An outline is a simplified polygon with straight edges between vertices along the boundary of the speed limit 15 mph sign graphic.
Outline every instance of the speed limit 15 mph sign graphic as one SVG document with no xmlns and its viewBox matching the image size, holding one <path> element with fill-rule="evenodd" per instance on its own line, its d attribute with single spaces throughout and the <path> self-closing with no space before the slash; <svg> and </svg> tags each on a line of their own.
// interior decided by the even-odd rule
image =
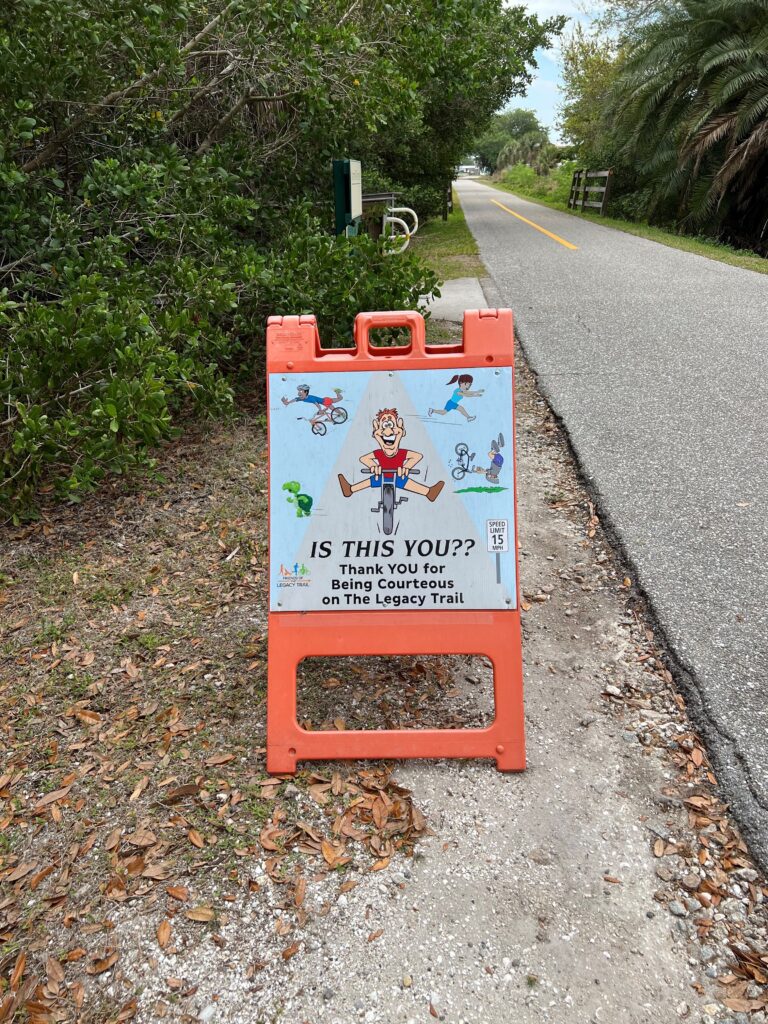
<svg viewBox="0 0 768 1024">
<path fill-rule="evenodd" d="M 506 519 L 491 519 L 486 521 L 487 535 L 487 550 L 492 553 L 501 553 L 509 551 L 509 521 Z"/>
</svg>

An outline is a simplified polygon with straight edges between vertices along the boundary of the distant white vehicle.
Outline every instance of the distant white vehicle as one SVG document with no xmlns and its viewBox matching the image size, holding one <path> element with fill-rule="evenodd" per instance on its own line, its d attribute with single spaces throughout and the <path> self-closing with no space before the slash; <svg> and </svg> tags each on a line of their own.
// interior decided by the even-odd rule
<svg viewBox="0 0 768 1024">
<path fill-rule="evenodd" d="M 475 165 L 469 164 L 459 165 L 457 172 L 460 175 L 478 175 L 481 173 L 480 168 Z"/>
</svg>

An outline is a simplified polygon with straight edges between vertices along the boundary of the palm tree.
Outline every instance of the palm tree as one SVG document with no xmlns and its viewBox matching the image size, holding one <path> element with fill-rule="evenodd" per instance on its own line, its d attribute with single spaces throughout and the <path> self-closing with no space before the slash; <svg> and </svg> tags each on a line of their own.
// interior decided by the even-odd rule
<svg viewBox="0 0 768 1024">
<path fill-rule="evenodd" d="M 548 137 L 546 131 L 539 130 L 526 133 L 520 137 L 511 139 L 500 153 L 497 166 L 500 169 L 522 163 L 534 167 L 538 173 L 547 173 L 538 169 L 541 165 L 541 161 L 539 157 L 540 151 L 549 145 Z"/>
<path fill-rule="evenodd" d="M 647 177 L 658 201 L 674 200 L 680 220 L 720 225 L 732 233 L 748 232 L 759 237 L 766 231 L 768 216 L 768 0 L 681 0 L 664 7 L 655 19 L 636 30 L 626 49 L 626 63 L 616 83 L 608 114 L 614 121 L 613 131 L 624 155 L 637 164 Z"/>
</svg>

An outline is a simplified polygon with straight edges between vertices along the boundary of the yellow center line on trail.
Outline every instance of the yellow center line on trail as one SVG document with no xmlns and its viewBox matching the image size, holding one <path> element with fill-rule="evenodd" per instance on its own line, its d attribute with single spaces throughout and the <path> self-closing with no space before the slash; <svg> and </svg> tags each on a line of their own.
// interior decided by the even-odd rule
<svg viewBox="0 0 768 1024">
<path fill-rule="evenodd" d="M 495 199 L 491 199 L 490 201 L 508 213 L 570 250 L 578 250 L 578 246 L 573 244 L 517 213 Z"/>
</svg>

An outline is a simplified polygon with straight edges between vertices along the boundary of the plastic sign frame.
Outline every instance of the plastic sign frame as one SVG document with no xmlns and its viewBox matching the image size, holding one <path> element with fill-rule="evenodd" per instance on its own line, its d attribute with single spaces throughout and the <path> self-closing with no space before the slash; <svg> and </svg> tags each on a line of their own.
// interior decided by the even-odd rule
<svg viewBox="0 0 768 1024">
<path fill-rule="evenodd" d="M 267 769 L 270 773 L 294 773 L 299 760 L 434 758 L 493 758 L 499 770 L 516 772 L 525 768 L 524 714 L 516 505 L 517 495 L 513 427 L 507 444 L 513 485 L 510 490 L 513 530 L 497 515 L 489 515 L 482 528 L 498 568 L 501 552 L 510 552 L 514 562 L 514 594 L 503 607 L 435 608 L 284 610 L 271 601 L 268 622 Z M 297 719 L 297 667 L 304 658 L 323 656 L 386 656 L 459 654 L 487 656 L 493 665 L 495 716 L 488 726 L 478 729 L 405 729 L 327 731 L 302 729 Z M 514 424 L 514 335 L 511 309 L 466 310 L 461 343 L 427 345 L 423 316 L 413 311 L 362 313 L 356 317 L 353 348 L 323 349 L 314 315 L 269 317 L 267 330 L 268 420 L 270 458 L 272 462 L 275 425 L 273 410 L 286 397 L 274 394 L 277 380 L 330 372 L 336 375 L 385 372 L 390 378 L 400 371 L 437 370 L 460 376 L 467 367 L 510 368 L 509 421 Z M 387 348 L 371 345 L 370 331 L 381 328 L 408 328 L 411 338 L 409 345 Z M 275 503 L 286 510 L 286 494 L 278 491 L 270 464 L 270 521 Z M 274 538 L 270 527 L 270 566 Z M 366 491 L 358 508 L 370 499 Z"/>
</svg>

